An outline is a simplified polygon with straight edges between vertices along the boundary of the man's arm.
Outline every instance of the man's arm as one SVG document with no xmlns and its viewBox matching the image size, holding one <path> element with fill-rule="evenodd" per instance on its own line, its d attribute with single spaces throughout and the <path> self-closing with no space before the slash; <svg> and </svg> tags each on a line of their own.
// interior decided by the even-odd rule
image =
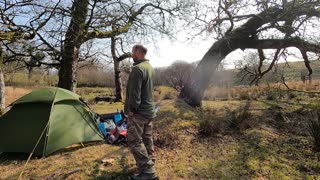
<svg viewBox="0 0 320 180">
<path fill-rule="evenodd" d="M 141 90 L 143 78 L 143 74 L 141 70 L 135 67 L 134 69 L 133 67 L 131 74 L 130 81 L 129 83 L 131 84 L 128 94 L 129 92 L 129 100 L 128 98 L 129 104 L 129 111 L 135 113 L 138 109 L 141 103 Z"/>
</svg>

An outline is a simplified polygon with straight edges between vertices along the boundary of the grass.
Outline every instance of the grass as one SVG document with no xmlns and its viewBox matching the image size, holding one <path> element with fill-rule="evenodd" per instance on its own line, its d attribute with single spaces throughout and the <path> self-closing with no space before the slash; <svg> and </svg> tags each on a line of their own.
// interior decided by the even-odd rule
<svg viewBox="0 0 320 180">
<path fill-rule="evenodd" d="M 161 109 L 154 123 L 155 132 L 154 133 L 157 159 L 156 168 L 161 179 L 320 179 L 320 168 L 319 164 L 320 154 L 313 151 L 312 144 L 309 137 L 289 130 L 292 126 L 299 128 L 292 122 L 285 122 L 281 127 L 276 125 L 275 117 L 272 112 L 278 109 L 287 114 L 294 112 L 309 100 L 298 102 L 294 98 L 289 101 L 251 100 L 249 110 L 253 117 L 252 122 L 256 124 L 239 132 L 218 133 L 213 136 L 202 137 L 198 136 L 199 123 L 202 119 L 195 110 L 180 100 L 174 99 L 163 99 L 158 102 Z M 125 146 L 113 146 L 102 143 L 92 143 L 94 144 L 76 145 L 72 146 L 45 158 L 32 158 L 26 169 L 23 178 L 29 179 L 128 179 L 128 175 L 135 172 L 135 163 L 131 154 Z M 0 179 L 16 179 L 26 161 L 26 156 L 3 154 L 0 157 Z M 218 118 L 225 117 L 227 113 L 245 105 L 247 101 L 233 100 L 225 101 L 207 101 L 203 102 L 204 107 L 213 110 Z M 112 112 L 123 107 L 122 103 L 99 103 L 92 106 L 97 112 L 103 113 Z M 114 159 L 114 164 L 105 164 L 100 161 L 104 159 Z M 88 97 L 96 91 L 82 94 Z"/>
<path fill-rule="evenodd" d="M 288 89 L 281 83 L 275 83 L 273 84 L 261 84 L 258 86 L 238 86 L 226 88 L 222 87 L 210 87 L 205 91 L 203 99 L 207 101 L 218 100 L 224 101 L 229 100 L 260 100 L 258 99 L 276 100 L 285 98 L 288 99 L 296 99 L 297 96 L 301 98 L 305 98 L 318 99 L 320 94 L 320 93 L 301 93 L 288 91 Z M 313 91 L 320 92 L 320 80 L 313 80 L 311 84 L 306 84 L 300 81 L 291 81 L 285 82 L 291 89 L 303 91 Z"/>
<path fill-rule="evenodd" d="M 10 87 L 6 87 L 5 89 L 6 105 L 7 106 L 22 96 L 27 94 L 32 91 L 31 90 L 31 89 L 20 88 Z"/>
</svg>

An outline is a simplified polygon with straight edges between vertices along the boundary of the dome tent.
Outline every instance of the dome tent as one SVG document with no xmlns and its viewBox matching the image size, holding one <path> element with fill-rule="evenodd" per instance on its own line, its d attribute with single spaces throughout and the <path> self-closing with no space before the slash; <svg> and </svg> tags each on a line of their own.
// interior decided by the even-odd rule
<svg viewBox="0 0 320 180">
<path fill-rule="evenodd" d="M 103 140 L 103 136 L 98 129 L 94 119 L 93 112 L 91 112 L 89 107 L 82 101 L 79 95 L 64 89 L 51 87 L 32 91 L 32 92 L 22 97 L 11 104 L 11 109 L 0 118 L 0 152 L 16 152 L 31 153 L 34 149 L 34 154 L 40 156 L 46 156 L 69 145 L 81 142 L 96 141 Z"/>
</svg>

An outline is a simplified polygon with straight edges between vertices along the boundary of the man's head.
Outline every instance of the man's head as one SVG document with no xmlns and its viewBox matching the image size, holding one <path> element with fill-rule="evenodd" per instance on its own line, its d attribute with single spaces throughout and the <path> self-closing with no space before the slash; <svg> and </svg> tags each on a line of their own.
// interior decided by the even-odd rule
<svg viewBox="0 0 320 180">
<path fill-rule="evenodd" d="M 134 47 L 133 45 L 132 52 L 132 57 L 134 61 L 135 62 L 136 62 L 145 58 L 145 56 L 147 53 L 147 48 L 143 47 L 145 46 L 139 45 L 135 45 Z"/>
</svg>

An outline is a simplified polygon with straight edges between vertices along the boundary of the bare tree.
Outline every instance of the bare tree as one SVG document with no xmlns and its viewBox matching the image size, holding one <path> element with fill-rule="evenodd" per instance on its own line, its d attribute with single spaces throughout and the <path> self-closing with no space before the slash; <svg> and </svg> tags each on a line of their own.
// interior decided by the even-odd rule
<svg viewBox="0 0 320 180">
<path fill-rule="evenodd" d="M 69 24 L 64 38 L 62 51 L 61 54 L 61 64 L 59 72 L 59 81 L 58 86 L 66 89 L 73 90 L 76 86 L 76 72 L 78 65 L 80 48 L 82 44 L 92 39 L 99 39 L 110 38 L 115 44 L 115 41 L 118 37 L 131 31 L 136 33 L 136 36 L 147 35 L 147 33 L 153 30 L 157 30 L 166 33 L 168 16 L 173 15 L 175 11 L 182 7 L 183 1 L 168 2 L 166 1 L 143 1 L 139 2 L 135 1 L 123 1 L 113 0 L 107 1 L 91 0 L 74 0 L 72 5 Z M 112 52 L 114 58 L 116 58 Z"/>
<path fill-rule="evenodd" d="M 185 99 L 187 103 L 193 106 L 200 106 L 205 89 L 207 88 L 213 73 L 219 64 L 228 54 L 237 49 L 256 49 L 259 55 L 260 62 L 253 81 L 257 81 L 270 71 L 279 58 L 285 51 L 288 47 L 293 47 L 299 50 L 310 75 L 312 73 L 312 69 L 309 63 L 308 52 L 319 53 L 320 49 L 319 43 L 316 39 L 312 38 L 315 34 L 308 35 L 307 30 L 311 28 L 315 29 L 319 28 L 318 18 L 320 17 L 320 13 L 319 9 L 320 3 L 318 0 L 299 1 L 301 0 L 283 1 L 278 0 L 272 1 L 264 1 L 256 0 L 248 1 L 242 0 L 236 1 L 221 0 L 217 1 L 211 1 L 212 6 L 208 3 L 204 5 L 208 9 L 207 13 L 201 14 L 199 10 L 195 6 L 196 20 L 206 26 L 201 31 L 207 30 L 215 34 L 217 40 L 206 53 L 195 70 L 190 81 L 185 86 L 183 90 L 180 94 L 180 97 Z M 261 68 L 266 58 L 264 54 L 264 49 L 274 49 L 273 57 L 268 67 L 264 70 Z"/>
<path fill-rule="evenodd" d="M 193 64 L 188 63 L 184 61 L 175 61 L 175 62 L 164 70 L 164 73 L 162 73 L 162 77 L 165 81 L 166 84 L 174 88 L 178 91 L 180 91 L 183 87 L 186 82 L 190 79 L 191 75 L 195 68 L 195 65 Z"/>
<path fill-rule="evenodd" d="M 122 101 L 123 96 L 121 76 L 120 63 L 122 61 L 127 58 L 131 57 L 131 53 L 125 53 L 124 50 L 122 55 L 117 55 L 119 54 L 116 47 L 116 43 L 118 39 L 117 39 L 113 37 L 111 39 L 111 51 L 114 67 L 114 73 L 115 91 L 116 92 L 115 95 L 116 95 L 115 102 L 119 102 Z M 121 42 L 121 47 L 122 47 L 122 43 Z M 124 48 L 120 48 L 122 49 Z"/>
<path fill-rule="evenodd" d="M 40 13 L 33 13 L 33 17 L 29 14 L 33 9 L 34 5 L 34 1 L 26 1 L 20 0 L 22 1 L 5 1 L 0 3 L 0 16 L 1 20 L 0 22 L 1 26 L 0 31 L 0 107 L 2 110 L 5 106 L 5 87 L 3 69 L 4 64 L 15 60 L 5 59 L 8 61 L 4 61 L 3 57 L 4 55 L 2 45 L 8 42 L 15 42 L 22 39 L 27 40 L 33 39 L 38 31 L 45 26 L 45 25 L 54 13 L 56 8 L 60 1 L 57 2 L 53 7 L 52 11 L 48 11 L 47 9 L 40 9 Z M 21 24 L 21 18 L 28 18 L 24 20 L 29 24 Z"/>
</svg>

